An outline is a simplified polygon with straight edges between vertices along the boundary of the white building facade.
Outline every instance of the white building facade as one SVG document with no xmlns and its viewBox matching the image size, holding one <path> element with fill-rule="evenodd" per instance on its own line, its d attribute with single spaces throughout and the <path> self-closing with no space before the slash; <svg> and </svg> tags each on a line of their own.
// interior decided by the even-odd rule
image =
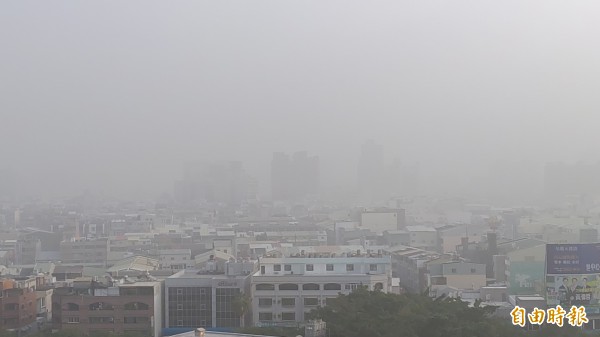
<svg viewBox="0 0 600 337">
<path fill-rule="evenodd" d="M 392 287 L 391 274 L 391 259 L 390 255 L 374 254 L 362 254 L 357 253 L 339 257 L 335 257 L 330 254 L 310 254 L 310 257 L 297 254 L 292 257 L 268 257 L 259 259 L 259 269 L 252 277 L 252 301 L 253 323 L 257 326 L 294 326 L 307 320 L 306 314 L 317 307 L 326 305 L 328 299 L 337 297 L 340 293 L 347 294 L 360 287 L 364 287 L 370 290 L 380 290 L 384 292 L 390 292 Z"/>
</svg>

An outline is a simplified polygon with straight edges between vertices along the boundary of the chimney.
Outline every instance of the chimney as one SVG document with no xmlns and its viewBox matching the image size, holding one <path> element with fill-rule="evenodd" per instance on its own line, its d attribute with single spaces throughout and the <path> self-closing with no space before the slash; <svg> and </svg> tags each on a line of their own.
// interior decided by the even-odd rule
<svg viewBox="0 0 600 337">
<path fill-rule="evenodd" d="M 496 255 L 498 254 L 497 247 L 497 234 L 494 232 L 490 232 L 487 234 L 488 246 L 488 250 L 492 255 Z"/>
<path fill-rule="evenodd" d="M 468 237 L 462 237 L 461 240 L 462 250 L 463 256 L 465 255 L 468 250 L 468 244 L 469 240 Z"/>
</svg>

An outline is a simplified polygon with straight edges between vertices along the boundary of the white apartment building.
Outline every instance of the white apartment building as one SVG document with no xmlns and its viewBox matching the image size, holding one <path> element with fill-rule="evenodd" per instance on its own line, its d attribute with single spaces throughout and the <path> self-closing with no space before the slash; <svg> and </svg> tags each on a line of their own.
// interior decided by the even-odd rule
<svg viewBox="0 0 600 337">
<path fill-rule="evenodd" d="M 195 265 L 195 261 L 191 257 L 191 249 L 166 249 L 159 251 L 159 259 L 162 269 L 182 270 L 193 267 Z"/>
<path fill-rule="evenodd" d="M 278 257 L 267 257 L 259 259 L 259 269 L 252 277 L 252 301 L 253 323 L 257 326 L 279 326 L 294 325 L 306 321 L 305 314 L 317 307 L 326 305 L 327 299 L 337 297 L 340 293 L 347 294 L 356 289 L 363 286 L 370 290 L 378 289 L 385 292 L 390 292 L 392 287 L 391 272 L 391 256 L 378 253 L 374 254 L 357 251 L 353 253 L 346 253 L 341 256 L 327 253 L 296 254 L 292 256 Z"/>
</svg>

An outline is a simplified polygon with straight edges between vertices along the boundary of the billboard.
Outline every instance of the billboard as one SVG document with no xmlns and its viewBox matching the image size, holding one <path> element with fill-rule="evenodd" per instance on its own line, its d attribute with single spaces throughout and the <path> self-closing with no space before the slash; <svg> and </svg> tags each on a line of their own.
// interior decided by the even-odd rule
<svg viewBox="0 0 600 337">
<path fill-rule="evenodd" d="M 600 243 L 595 243 L 591 244 L 550 244 L 546 245 L 546 275 L 561 275 L 572 274 L 576 275 L 589 274 L 595 274 L 600 273 Z"/>
<path fill-rule="evenodd" d="M 546 244 L 546 295 L 547 303 L 549 307 L 560 305 L 564 308 L 569 308 L 572 306 L 584 306 L 588 314 L 600 314 L 600 243 L 592 243 L 588 244 Z"/>
<path fill-rule="evenodd" d="M 569 308 L 573 305 L 578 306 L 585 306 L 587 313 L 600 313 L 600 275 L 585 275 L 565 274 L 563 275 L 557 275 L 547 276 L 546 281 L 546 293 L 547 303 L 550 308 L 560 304 L 564 308 Z"/>
<path fill-rule="evenodd" d="M 544 261 L 511 261 L 508 267 L 510 272 L 508 280 L 508 286 L 509 294 L 514 295 L 523 295 L 536 293 L 541 294 L 544 290 L 543 286 L 544 284 Z"/>
</svg>

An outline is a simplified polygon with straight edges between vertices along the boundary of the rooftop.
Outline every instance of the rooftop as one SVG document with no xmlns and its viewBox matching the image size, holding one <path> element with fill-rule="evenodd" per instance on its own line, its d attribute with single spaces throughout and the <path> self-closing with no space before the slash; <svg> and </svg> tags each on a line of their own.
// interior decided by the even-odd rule
<svg viewBox="0 0 600 337">
<path fill-rule="evenodd" d="M 158 269 L 159 261 L 155 259 L 150 258 L 141 256 L 133 256 L 120 260 L 107 270 L 109 272 L 114 272 L 118 271 L 127 270 L 148 271 Z"/>
<path fill-rule="evenodd" d="M 406 226 L 406 230 L 410 232 L 436 232 L 436 230 L 435 228 L 419 225 L 415 226 Z"/>
<path fill-rule="evenodd" d="M 205 336 L 206 337 L 272 337 L 270 336 L 264 335 L 244 334 L 236 333 L 220 332 L 216 332 L 206 331 Z M 195 331 L 189 331 L 191 332 L 180 333 L 182 334 L 171 335 L 171 337 L 195 337 Z"/>
<path fill-rule="evenodd" d="M 238 275 L 234 276 L 230 275 L 226 275 L 224 271 L 219 270 L 215 271 L 211 271 L 195 269 L 186 269 L 178 272 L 168 277 L 169 279 L 182 278 L 186 278 L 209 279 L 218 279 L 222 278 L 226 279 L 238 276 L 242 277 L 246 277 L 248 275 Z"/>
</svg>

